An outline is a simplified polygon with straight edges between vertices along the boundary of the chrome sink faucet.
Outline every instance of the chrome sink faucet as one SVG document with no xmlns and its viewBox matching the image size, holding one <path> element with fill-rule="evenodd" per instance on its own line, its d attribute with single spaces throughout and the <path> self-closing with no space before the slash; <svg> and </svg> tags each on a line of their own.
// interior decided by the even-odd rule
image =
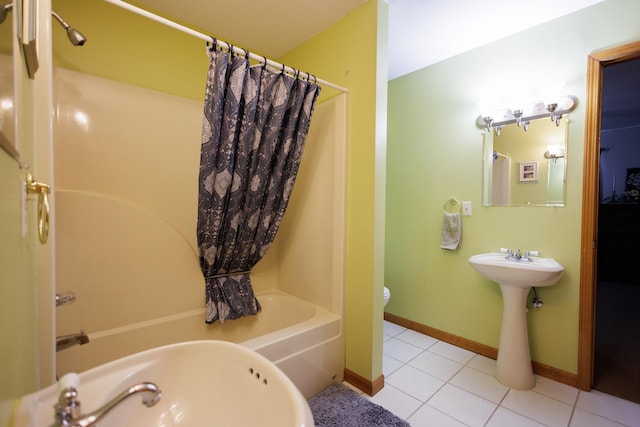
<svg viewBox="0 0 640 427">
<path fill-rule="evenodd" d="M 86 415 L 81 415 L 81 403 L 77 400 L 78 394 L 77 389 L 77 385 L 79 381 L 77 374 L 67 374 L 62 378 L 60 383 L 63 387 L 60 393 L 58 403 L 54 406 L 55 410 L 55 423 L 50 427 L 85 427 L 94 426 L 113 409 L 129 397 L 139 393 L 142 393 L 142 403 L 148 407 L 154 406 L 160 399 L 162 395 L 161 390 L 154 384 L 150 382 L 141 382 L 130 387 L 98 409 Z M 64 385 L 66 382 L 68 386 Z"/>
<path fill-rule="evenodd" d="M 515 253 L 512 249 L 508 249 L 507 252 L 507 256 L 505 257 L 506 259 L 515 260 L 519 260 L 522 258 L 519 248 Z"/>
<path fill-rule="evenodd" d="M 522 254 L 519 248 L 515 252 L 511 249 L 507 249 L 507 255 L 504 259 L 512 260 L 530 262 L 534 260 L 530 257 L 537 254 L 540 254 L 536 251 L 530 251 L 526 250 L 524 254 Z"/>
</svg>

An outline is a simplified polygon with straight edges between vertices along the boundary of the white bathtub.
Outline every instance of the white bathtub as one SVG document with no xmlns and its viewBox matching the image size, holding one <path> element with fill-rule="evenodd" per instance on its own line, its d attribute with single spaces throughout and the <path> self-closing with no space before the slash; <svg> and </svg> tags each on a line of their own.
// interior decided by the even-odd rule
<svg viewBox="0 0 640 427">
<path fill-rule="evenodd" d="M 289 376 L 307 399 L 333 382 L 342 380 L 344 369 L 344 337 L 341 317 L 323 308 L 279 291 L 270 291 L 257 294 L 262 308 L 258 315 L 211 325 L 204 324 L 204 308 L 122 327 L 93 333 L 87 331 L 91 342 L 58 353 L 57 375 L 69 372 L 80 372 L 116 359 L 151 348 L 179 342 L 208 339 L 229 341 L 241 344 L 261 354 L 273 362 Z"/>
</svg>

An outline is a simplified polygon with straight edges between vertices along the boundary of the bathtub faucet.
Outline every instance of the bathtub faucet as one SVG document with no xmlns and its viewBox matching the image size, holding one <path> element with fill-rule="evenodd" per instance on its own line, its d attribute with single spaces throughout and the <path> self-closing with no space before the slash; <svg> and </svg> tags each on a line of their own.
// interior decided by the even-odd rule
<svg viewBox="0 0 640 427">
<path fill-rule="evenodd" d="M 162 395 L 161 390 L 154 384 L 150 382 L 141 382 L 130 387 L 98 409 L 86 415 L 81 414 L 81 405 L 77 398 L 78 397 L 77 386 L 79 379 L 78 375 L 72 373 L 64 376 L 60 381 L 61 386 L 64 384 L 69 384 L 61 388 L 58 402 L 55 406 L 55 422 L 51 427 L 87 427 L 96 425 L 105 416 L 113 409 L 129 397 L 141 393 L 142 395 L 142 403 L 148 407 L 154 406 L 160 399 Z"/>
<path fill-rule="evenodd" d="M 72 347 L 76 345 L 81 345 L 89 343 L 89 338 L 87 334 L 81 329 L 80 333 L 67 335 L 56 337 L 56 352 Z"/>
</svg>

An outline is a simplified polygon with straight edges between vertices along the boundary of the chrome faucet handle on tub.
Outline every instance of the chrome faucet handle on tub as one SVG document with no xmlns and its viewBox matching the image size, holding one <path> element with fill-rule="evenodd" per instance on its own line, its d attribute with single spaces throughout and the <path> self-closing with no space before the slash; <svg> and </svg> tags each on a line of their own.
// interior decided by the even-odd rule
<svg viewBox="0 0 640 427">
<path fill-rule="evenodd" d="M 99 421 L 108 413 L 126 399 L 134 394 L 143 393 L 142 401 L 145 406 L 150 407 L 155 405 L 160 399 L 162 394 L 160 389 L 154 384 L 150 382 L 144 382 L 133 385 L 98 409 L 86 415 L 81 415 L 81 405 L 77 398 L 78 396 L 77 388 L 79 384 L 79 376 L 74 373 L 64 375 L 60 380 L 59 385 L 60 393 L 58 403 L 54 406 L 55 412 L 55 422 L 51 427 L 87 427 L 95 425 Z"/>
</svg>

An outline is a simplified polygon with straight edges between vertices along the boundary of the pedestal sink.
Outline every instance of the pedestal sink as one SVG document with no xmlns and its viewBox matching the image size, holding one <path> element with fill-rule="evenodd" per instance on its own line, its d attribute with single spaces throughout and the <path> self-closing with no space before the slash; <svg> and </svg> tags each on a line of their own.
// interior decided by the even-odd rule
<svg viewBox="0 0 640 427">
<path fill-rule="evenodd" d="M 473 268 L 485 277 L 498 283 L 503 297 L 503 314 L 497 362 L 495 372 L 496 379 L 503 384 L 514 389 L 530 389 L 536 384 L 532 369 L 529 348 L 526 314 L 526 303 L 531 287 L 542 287 L 554 285 L 558 281 L 564 270 L 563 266 L 553 259 L 533 257 L 527 260 L 507 259 L 506 255 L 501 253 L 488 253 L 472 256 L 469 261 Z"/>
</svg>

